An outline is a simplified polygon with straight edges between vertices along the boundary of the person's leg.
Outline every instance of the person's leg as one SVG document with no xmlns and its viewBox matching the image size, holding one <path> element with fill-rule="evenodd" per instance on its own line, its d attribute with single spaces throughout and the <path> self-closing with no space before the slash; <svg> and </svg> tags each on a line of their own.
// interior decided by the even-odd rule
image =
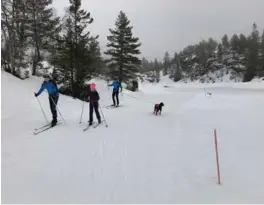
<svg viewBox="0 0 264 205">
<path fill-rule="evenodd" d="M 117 105 L 118 107 L 119 103 L 119 92 L 117 91 L 116 93 Z"/>
<path fill-rule="evenodd" d="M 94 106 L 93 108 L 93 103 L 90 102 L 89 105 L 89 125 L 92 125 L 93 121 L 93 110 Z"/>
<path fill-rule="evenodd" d="M 99 105 L 97 101 L 95 104 L 94 102 L 94 108 L 98 122 L 99 123 L 101 123 L 101 117 L 98 109 L 99 107 Z"/>
<path fill-rule="evenodd" d="M 113 91 L 112 95 L 113 105 L 115 106 L 116 105 L 115 98 L 115 92 Z"/>
<path fill-rule="evenodd" d="M 57 122 L 57 110 L 56 108 L 58 100 L 59 97 L 57 96 L 49 95 L 50 110 L 51 110 L 53 121 L 52 119 L 52 123 L 54 126 Z"/>
</svg>

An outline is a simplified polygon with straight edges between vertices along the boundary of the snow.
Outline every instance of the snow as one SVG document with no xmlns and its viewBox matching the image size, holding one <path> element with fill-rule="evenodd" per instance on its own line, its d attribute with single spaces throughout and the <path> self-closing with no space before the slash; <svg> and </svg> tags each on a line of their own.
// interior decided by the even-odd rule
<svg viewBox="0 0 264 205">
<path fill-rule="evenodd" d="M 32 78 L 22 81 L 2 71 L 2 203 L 186 203 L 264 203 L 264 177 L 263 120 L 264 106 L 264 84 L 259 82 L 249 83 L 236 83 L 207 84 L 205 89 L 205 85 L 196 83 L 188 84 L 179 83 L 169 88 L 163 88 L 165 82 L 158 85 L 143 85 L 136 94 L 125 90 L 120 99 L 122 107 L 115 109 L 102 109 L 108 123 L 108 128 L 101 126 L 83 133 L 84 123 L 79 124 L 82 101 L 61 95 L 58 106 L 67 123 L 35 136 L 32 133 L 34 128 L 43 125 L 45 121 L 37 101 L 33 96 L 33 92 L 37 91 L 41 83 L 38 78 Z M 213 128 L 217 128 L 222 185 L 217 185 L 213 132 Z M 102 107 L 111 104 L 111 89 L 108 90 L 105 81 L 95 81 L 101 97 L 100 102 Z M 153 104 L 161 101 L 165 102 L 165 106 L 161 116 L 152 116 Z M 40 96 L 40 100 L 50 120 L 49 106 L 46 93 Z M 83 122 L 88 121 L 88 105 L 85 104 Z M 204 91 L 212 92 L 212 96 L 206 96 Z"/>
</svg>

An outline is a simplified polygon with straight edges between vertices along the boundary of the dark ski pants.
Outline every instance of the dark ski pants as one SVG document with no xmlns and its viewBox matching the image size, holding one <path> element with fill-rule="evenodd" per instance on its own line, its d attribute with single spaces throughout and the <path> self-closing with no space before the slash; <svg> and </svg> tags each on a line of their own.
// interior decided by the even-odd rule
<svg viewBox="0 0 264 205">
<path fill-rule="evenodd" d="M 90 101 L 89 105 L 90 103 L 89 108 L 90 108 L 89 111 L 89 123 L 92 123 L 93 121 L 93 110 L 95 111 L 96 115 L 98 121 L 101 122 L 101 119 L 100 114 L 98 109 L 99 105 L 98 102 L 95 102 L 91 103 Z"/>
<path fill-rule="evenodd" d="M 113 103 L 114 105 L 119 105 L 119 91 L 113 91 L 112 96 Z M 116 97 L 116 102 L 115 100 Z M 117 100 L 117 104 L 116 103 Z"/>
<path fill-rule="evenodd" d="M 58 102 L 59 96 L 53 95 L 49 95 L 49 99 L 50 109 L 52 114 L 53 120 L 57 121 L 57 111 L 56 107 Z"/>
</svg>

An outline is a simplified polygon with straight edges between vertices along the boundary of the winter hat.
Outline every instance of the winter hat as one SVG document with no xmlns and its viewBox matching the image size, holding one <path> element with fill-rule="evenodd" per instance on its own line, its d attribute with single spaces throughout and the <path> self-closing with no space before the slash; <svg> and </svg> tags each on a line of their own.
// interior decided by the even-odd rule
<svg viewBox="0 0 264 205">
<path fill-rule="evenodd" d="M 95 89 L 96 87 L 97 86 L 93 83 L 91 84 L 90 85 L 90 89 Z"/>
</svg>

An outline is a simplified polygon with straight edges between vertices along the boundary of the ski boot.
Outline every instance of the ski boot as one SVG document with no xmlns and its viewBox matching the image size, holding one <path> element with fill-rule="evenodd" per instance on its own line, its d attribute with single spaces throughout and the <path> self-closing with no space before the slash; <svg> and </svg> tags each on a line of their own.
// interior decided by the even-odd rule
<svg viewBox="0 0 264 205">
<path fill-rule="evenodd" d="M 54 118 L 51 123 L 51 127 L 54 127 L 57 123 L 57 119 L 55 118 Z"/>
</svg>

